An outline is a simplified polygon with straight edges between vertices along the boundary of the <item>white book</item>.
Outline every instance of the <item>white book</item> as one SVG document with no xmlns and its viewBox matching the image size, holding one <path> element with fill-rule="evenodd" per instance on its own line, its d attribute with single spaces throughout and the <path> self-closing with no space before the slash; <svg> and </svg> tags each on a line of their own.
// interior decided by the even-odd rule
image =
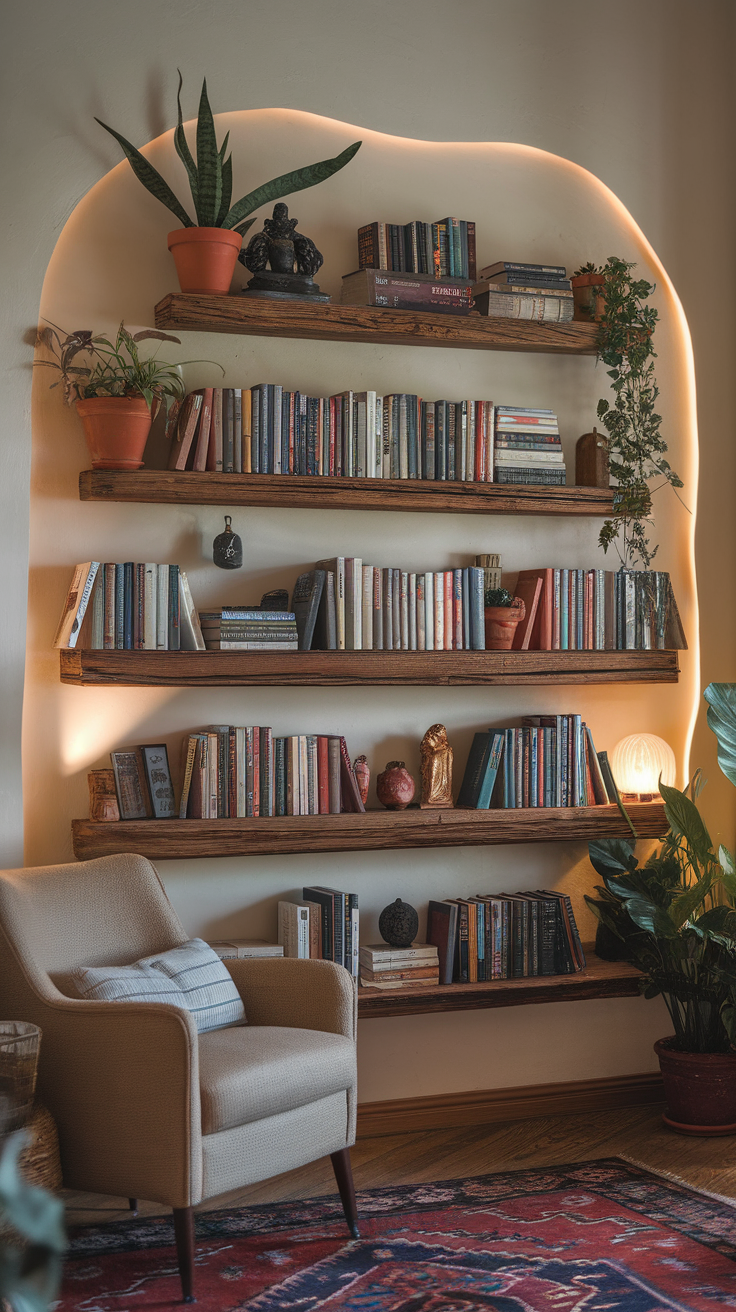
<svg viewBox="0 0 736 1312">
<path fill-rule="evenodd" d="M 367 392 L 355 393 L 354 399 L 355 417 L 355 439 L 356 457 L 354 474 L 358 477 L 365 477 L 367 472 L 367 439 L 368 433 Z"/>
<path fill-rule="evenodd" d="M 391 948 L 387 943 L 363 945 L 360 949 L 360 958 L 366 966 L 376 969 L 381 966 L 385 969 L 400 966 L 406 963 L 419 962 L 423 965 L 430 965 L 438 959 L 438 950 L 435 945 L 418 943 L 406 948 Z"/>
<path fill-rule="evenodd" d="M 156 564 L 150 562 L 144 564 L 144 609 L 143 618 L 144 622 L 143 641 L 143 650 L 157 650 L 157 594 L 158 568 Z"/>
<path fill-rule="evenodd" d="M 475 462 L 476 405 L 475 400 L 467 400 L 467 414 L 465 429 L 465 446 L 466 450 L 465 465 L 465 479 L 469 482 L 476 481 Z"/>
<path fill-rule="evenodd" d="M 408 584 L 409 575 L 407 571 L 400 571 L 400 626 L 401 650 L 409 650 L 409 607 Z"/>
<path fill-rule="evenodd" d="M 156 649 L 161 650 L 168 650 L 169 599 L 169 565 L 157 565 L 156 613 Z"/>
<path fill-rule="evenodd" d="M 179 574 L 180 616 L 181 649 L 191 651 L 195 650 L 204 651 L 206 647 L 197 612 L 194 605 L 186 573 L 180 569 Z M 150 568 L 146 565 L 146 571 Z M 146 572 L 146 582 L 148 577 Z"/>
<path fill-rule="evenodd" d="M 495 455 L 496 466 L 507 465 L 511 466 L 538 465 L 564 465 L 564 456 L 561 450 L 544 451 L 524 450 L 497 448 Z"/>
<path fill-rule="evenodd" d="M 283 946 L 263 940 L 253 939 L 233 939 L 231 940 L 210 941 L 208 945 L 213 949 L 221 960 L 263 958 L 280 958 L 284 956 Z"/>
<path fill-rule="evenodd" d="M 374 600 L 374 567 L 369 565 L 362 566 L 362 650 L 373 650 L 374 641 L 373 630 Z"/>
<path fill-rule="evenodd" d="M 383 400 L 381 433 L 382 437 L 382 478 L 391 479 L 391 416 L 392 400 L 391 396 L 385 396 Z"/>
<path fill-rule="evenodd" d="M 354 476 L 355 470 L 354 398 L 353 391 L 347 391 L 340 394 L 341 398 L 345 398 L 345 404 L 343 408 L 343 432 L 342 436 L 343 446 L 343 475 L 349 477 Z"/>
<path fill-rule="evenodd" d="M 362 558 L 344 558 L 345 576 L 344 592 L 345 600 L 345 649 L 359 651 L 362 647 Z"/>
<path fill-rule="evenodd" d="M 426 572 L 424 576 L 425 611 L 425 649 L 429 651 L 435 649 L 434 590 L 434 573 Z"/>
<path fill-rule="evenodd" d="M 359 972 L 359 908 L 355 907 L 350 910 L 351 928 L 351 937 L 352 949 L 350 961 L 345 963 L 352 976 L 357 979 Z"/>
<path fill-rule="evenodd" d="M 77 642 L 81 625 L 85 615 L 99 567 L 99 562 L 92 561 L 76 565 L 68 591 L 63 612 L 57 628 L 53 644 L 54 648 L 74 648 Z"/>
<path fill-rule="evenodd" d="M 298 735 L 298 775 L 299 797 L 299 814 L 305 816 L 309 814 L 308 788 L 308 763 L 307 740 L 306 735 Z"/>
<path fill-rule="evenodd" d="M 416 615 L 417 649 L 421 651 L 426 650 L 426 610 L 424 593 L 425 585 L 425 574 L 415 575 L 416 599 Z"/>
<path fill-rule="evenodd" d="M 417 578 L 416 573 L 409 573 L 408 578 L 408 607 L 409 629 L 409 650 L 417 651 Z"/>
<path fill-rule="evenodd" d="M 283 948 L 283 955 L 288 958 L 309 959 L 309 907 L 292 902 L 278 901 L 278 942 Z"/>
<path fill-rule="evenodd" d="M 373 476 L 377 478 L 383 477 L 383 397 L 377 395 L 376 399 L 375 418 L 375 438 L 374 465 Z"/>
<path fill-rule="evenodd" d="M 238 641 L 220 640 L 218 646 L 210 649 L 224 651 L 294 651 L 298 650 L 298 639 L 279 641 Z"/>
<path fill-rule="evenodd" d="M 444 586 L 444 572 L 436 572 L 434 576 L 434 614 L 433 618 L 434 628 L 434 646 L 436 650 L 442 650 L 445 646 Z"/>
</svg>

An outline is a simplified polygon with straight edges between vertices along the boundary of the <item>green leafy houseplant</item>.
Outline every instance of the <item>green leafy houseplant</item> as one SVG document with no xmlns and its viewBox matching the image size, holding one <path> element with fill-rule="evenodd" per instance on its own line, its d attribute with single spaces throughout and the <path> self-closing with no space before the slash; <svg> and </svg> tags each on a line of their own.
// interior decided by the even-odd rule
<svg viewBox="0 0 736 1312">
<path fill-rule="evenodd" d="M 606 365 L 614 396 L 612 404 L 606 397 L 598 401 L 597 414 L 608 434 L 600 437 L 608 452 L 610 473 L 615 478 L 613 517 L 603 524 L 598 540 L 604 551 L 615 544 L 623 569 L 631 568 L 638 562 L 647 569 L 656 555 L 657 547 L 651 548 L 647 532 L 652 525 L 652 494 L 662 486 L 683 487 L 682 482 L 664 457 L 668 447 L 661 434 L 662 419 L 655 409 L 659 392 L 655 375 L 653 338 L 659 312 L 647 302 L 655 286 L 644 279 L 633 278 L 635 265 L 612 255 L 600 269 L 591 263 L 580 268 L 573 276 L 602 275 L 602 306 L 598 342 L 598 359 Z M 658 487 L 650 488 L 651 481 L 659 479 Z"/>
<path fill-rule="evenodd" d="M 662 995 L 674 1026 L 674 1042 L 669 1045 L 682 1053 L 731 1054 L 736 1040 L 736 876 L 733 856 L 722 844 L 716 852 L 697 806 L 700 781 L 698 774 L 685 791 L 659 784 L 669 830 L 656 851 L 640 866 L 636 858 L 634 840 L 599 840 L 589 845 L 591 863 L 603 881 L 595 896 L 584 899 L 602 926 L 596 943 L 602 954 L 632 960 L 644 972 L 640 987 L 646 998 Z M 710 684 L 704 694 L 709 705 L 708 722 L 717 736 L 719 765 L 730 781 L 736 785 L 736 685 Z"/>
<path fill-rule="evenodd" d="M 102 396 L 139 397 L 145 400 L 150 410 L 154 402 L 168 404 L 171 399 L 182 399 L 185 389 L 179 366 L 160 361 L 157 356 L 141 359 L 137 344 L 150 340 L 165 341 L 180 344 L 180 339 L 156 330 L 145 329 L 132 335 L 121 322 L 114 342 L 102 334 L 94 335 L 89 329 L 68 333 L 49 323 L 38 331 L 37 344 L 51 352 L 53 359 L 35 361 L 38 365 L 52 368 L 61 375 L 50 387 L 63 386 L 65 402 L 69 405 L 78 400 Z"/>
<path fill-rule="evenodd" d="M 485 606 L 490 607 L 498 607 L 505 608 L 513 606 L 515 598 L 511 592 L 504 588 L 486 589 L 485 596 Z"/>
</svg>

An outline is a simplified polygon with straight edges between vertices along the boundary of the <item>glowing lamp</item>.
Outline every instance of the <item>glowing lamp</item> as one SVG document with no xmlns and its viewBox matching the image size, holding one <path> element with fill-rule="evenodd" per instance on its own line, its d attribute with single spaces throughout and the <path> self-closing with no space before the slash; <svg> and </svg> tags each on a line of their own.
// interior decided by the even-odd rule
<svg viewBox="0 0 736 1312">
<path fill-rule="evenodd" d="M 659 778 L 666 785 L 674 785 L 676 774 L 676 763 L 673 750 L 665 741 L 655 735 L 642 733 L 628 736 L 617 743 L 612 753 L 610 765 L 614 779 L 623 799 L 649 801 L 659 796 Z"/>
</svg>

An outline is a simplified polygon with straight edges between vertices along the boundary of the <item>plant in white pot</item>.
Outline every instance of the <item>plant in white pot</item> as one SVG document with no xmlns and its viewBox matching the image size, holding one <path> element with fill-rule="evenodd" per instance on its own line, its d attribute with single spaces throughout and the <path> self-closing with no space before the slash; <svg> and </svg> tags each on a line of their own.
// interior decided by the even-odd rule
<svg viewBox="0 0 736 1312">
<path fill-rule="evenodd" d="M 164 362 L 156 355 L 142 359 L 137 344 L 149 340 L 166 341 L 179 344 L 179 338 L 149 328 L 132 335 L 121 322 L 114 340 L 86 329 L 68 333 L 51 324 L 42 327 L 37 334 L 37 346 L 46 348 L 54 358 L 50 360 L 37 360 L 35 364 L 55 369 L 60 376 L 50 387 L 62 386 L 66 403 L 75 405 L 83 423 L 94 469 L 140 469 L 143 465 L 143 455 L 153 419 L 160 405 L 168 406 L 172 400 L 180 401 L 186 392 L 179 365 Z"/>
<path fill-rule="evenodd" d="M 659 782 L 669 828 L 658 849 L 640 866 L 631 840 L 599 840 L 588 845 L 591 863 L 603 880 L 596 897 L 584 899 L 599 921 L 595 950 L 606 959 L 630 959 L 644 971 L 640 987 L 645 997 L 663 996 L 675 1031 L 655 1044 L 663 1076 L 667 1106 L 665 1123 L 682 1132 L 707 1136 L 736 1133 L 736 873 L 733 856 L 722 844 L 716 851 L 696 804 L 700 783 L 699 773 L 684 792 Z M 728 778 L 736 785 L 736 684 L 711 684 L 705 689 L 709 724 L 717 736 L 719 765 Z"/>
<path fill-rule="evenodd" d="M 362 143 L 356 141 L 337 156 L 277 177 L 232 203 L 232 155 L 226 155 L 229 133 L 218 147 L 205 78 L 201 90 L 196 133 L 196 162 L 186 140 L 181 109 L 182 77 L 179 73 L 178 103 L 178 122 L 174 137 L 176 151 L 187 172 L 196 218 L 195 222 L 161 175 L 127 139 L 100 120 L 95 120 L 118 141 L 139 180 L 148 191 L 171 211 L 184 227 L 168 233 L 168 246 L 175 260 L 182 292 L 227 294 L 243 236 L 256 219 L 248 217 L 261 206 L 322 182 L 344 167 L 353 157 Z"/>
</svg>

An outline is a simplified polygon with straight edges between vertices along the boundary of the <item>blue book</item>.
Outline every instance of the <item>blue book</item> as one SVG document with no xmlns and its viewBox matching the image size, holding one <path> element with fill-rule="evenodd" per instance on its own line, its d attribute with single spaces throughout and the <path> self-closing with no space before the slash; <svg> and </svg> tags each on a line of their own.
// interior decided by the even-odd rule
<svg viewBox="0 0 736 1312">
<path fill-rule="evenodd" d="M 490 809 L 491 800 L 504 750 L 505 736 L 503 729 L 489 732 L 490 742 L 478 796 L 477 809 Z"/>
</svg>

